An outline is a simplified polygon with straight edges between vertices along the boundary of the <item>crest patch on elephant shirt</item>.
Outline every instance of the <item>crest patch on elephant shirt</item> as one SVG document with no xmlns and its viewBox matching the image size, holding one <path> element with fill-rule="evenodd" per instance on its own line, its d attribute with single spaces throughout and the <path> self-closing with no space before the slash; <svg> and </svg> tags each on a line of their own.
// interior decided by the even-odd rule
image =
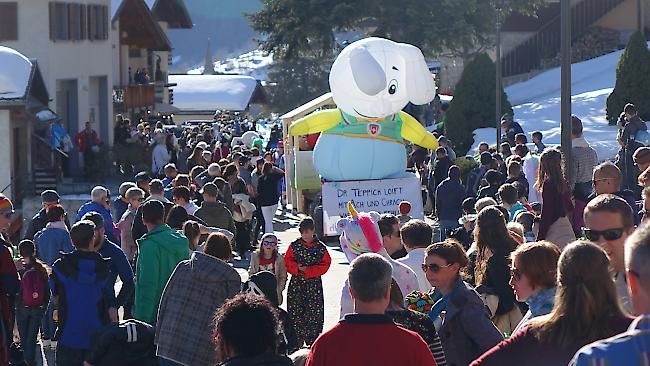
<svg viewBox="0 0 650 366">
<path fill-rule="evenodd" d="M 376 123 L 368 123 L 367 128 L 367 133 L 372 136 L 376 136 L 380 135 L 382 129 L 380 124 Z"/>
</svg>

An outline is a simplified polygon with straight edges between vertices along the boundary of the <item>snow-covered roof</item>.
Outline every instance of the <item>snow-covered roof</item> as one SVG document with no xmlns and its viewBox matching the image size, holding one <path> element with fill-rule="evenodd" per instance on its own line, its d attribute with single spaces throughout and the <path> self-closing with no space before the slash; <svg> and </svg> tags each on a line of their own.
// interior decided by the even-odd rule
<svg viewBox="0 0 650 366">
<path fill-rule="evenodd" d="M 26 57 L 17 51 L 8 47 L 0 46 L 0 99 L 19 99 L 24 98 L 28 87 L 33 65 Z"/>
<path fill-rule="evenodd" d="M 246 109 L 257 86 L 257 81 L 253 77 L 240 75 L 169 75 L 168 79 L 170 83 L 175 83 L 178 85 L 173 88 L 173 92 L 174 106 L 178 108 L 182 111 L 213 111 L 217 110 L 242 111 Z"/>
</svg>

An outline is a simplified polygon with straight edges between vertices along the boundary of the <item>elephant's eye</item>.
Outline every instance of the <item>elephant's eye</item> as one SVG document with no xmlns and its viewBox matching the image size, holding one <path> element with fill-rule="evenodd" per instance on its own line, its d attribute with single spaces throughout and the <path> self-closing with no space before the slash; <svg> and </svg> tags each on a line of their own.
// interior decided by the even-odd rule
<svg viewBox="0 0 650 366">
<path fill-rule="evenodd" d="M 388 92 L 392 95 L 396 93 L 398 85 L 398 84 L 397 80 L 393 79 L 392 79 L 389 84 Z"/>
</svg>

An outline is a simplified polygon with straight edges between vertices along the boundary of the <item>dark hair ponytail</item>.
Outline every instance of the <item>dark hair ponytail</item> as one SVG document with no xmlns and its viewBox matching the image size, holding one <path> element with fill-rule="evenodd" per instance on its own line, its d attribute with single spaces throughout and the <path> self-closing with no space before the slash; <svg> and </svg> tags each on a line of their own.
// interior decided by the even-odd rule
<svg viewBox="0 0 650 366">
<path fill-rule="evenodd" d="M 36 257 L 36 251 L 35 246 L 33 241 L 28 239 L 23 239 L 19 244 L 19 252 L 22 257 L 30 258 L 30 262 L 34 267 L 43 277 L 45 281 L 47 281 L 51 270 L 50 270 L 49 266 Z"/>
</svg>

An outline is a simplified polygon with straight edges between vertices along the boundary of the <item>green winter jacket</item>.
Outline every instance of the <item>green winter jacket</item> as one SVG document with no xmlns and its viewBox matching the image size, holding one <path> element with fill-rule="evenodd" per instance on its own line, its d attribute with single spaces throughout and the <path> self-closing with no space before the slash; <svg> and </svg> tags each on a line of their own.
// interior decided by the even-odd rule
<svg viewBox="0 0 650 366">
<path fill-rule="evenodd" d="M 189 249 L 188 239 L 181 233 L 164 224 L 147 233 L 137 241 L 139 253 L 136 270 L 135 303 L 134 318 L 155 326 L 160 301 L 165 285 L 178 263 L 189 258 Z"/>
</svg>

